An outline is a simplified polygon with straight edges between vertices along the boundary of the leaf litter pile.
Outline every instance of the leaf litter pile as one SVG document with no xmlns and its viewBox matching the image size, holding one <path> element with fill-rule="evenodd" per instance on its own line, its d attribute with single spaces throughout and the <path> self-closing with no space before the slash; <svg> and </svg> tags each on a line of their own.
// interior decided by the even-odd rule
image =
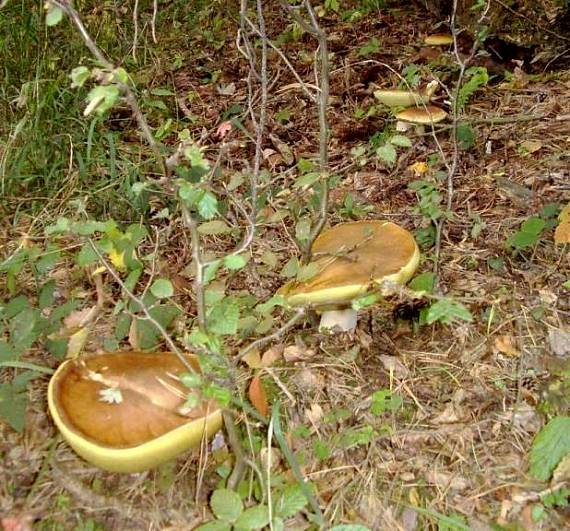
<svg viewBox="0 0 570 531">
<path fill-rule="evenodd" d="M 255 409 L 268 415 L 273 399 L 281 399 L 284 435 L 306 478 L 313 484 L 327 523 L 359 523 L 371 529 L 491 529 L 491 523 L 521 529 L 562 529 L 570 520 L 563 498 L 552 511 L 544 500 L 551 490 L 569 485 L 568 458 L 561 468 L 560 447 L 568 449 L 568 433 L 558 446 L 547 437 L 532 442 L 549 417 L 569 415 L 570 312 L 569 215 L 559 214 L 569 199 L 570 77 L 568 70 L 542 72 L 538 65 L 495 63 L 498 73 L 470 97 L 463 110 L 474 137 L 463 136 L 453 183 L 452 213 L 443 228 L 437 265 L 439 290 L 468 307 L 471 319 L 417 326 L 425 303 L 398 296 L 362 312 L 356 332 L 328 336 L 307 323 L 245 357 L 240 378 Z M 456 76 L 450 51 L 428 51 L 420 44 L 439 22 L 406 10 L 388 10 L 345 23 L 331 12 L 321 19 L 331 51 L 330 166 L 339 179 L 331 192 L 329 225 L 349 219 L 389 219 L 415 232 L 424 251 L 420 274 L 435 269 L 430 219 L 418 207 L 419 190 L 408 185 L 416 180 L 432 184 L 443 209 L 447 187 L 445 167 L 433 135 L 415 131 L 408 133 L 411 143 L 392 162 L 374 152 L 388 141 L 383 131 L 394 119 L 372 96 L 376 87 L 393 88 L 399 82 L 394 72 L 422 75 L 435 67 L 442 83 L 451 86 Z M 82 461 L 64 444 L 59 444 L 44 402 L 48 377 L 39 373 L 29 385 L 27 408 L 21 433 L 1 424 L 0 505 L 5 529 L 36 527 L 42 529 L 192 529 L 212 518 L 208 502 L 231 458 L 224 440 L 150 472 L 131 476 L 101 472 Z M 190 39 L 158 24 L 158 53 L 172 57 L 174 49 L 191 48 L 181 65 L 159 60 L 140 75 L 149 88 L 167 87 L 176 94 L 165 111 L 200 140 L 226 188 L 241 194 L 240 172 L 246 168 L 255 148 L 247 130 L 247 63 L 238 52 L 229 26 L 206 39 L 196 27 Z M 310 193 L 310 186 L 294 186 L 306 163 L 317 158 L 319 133 L 315 107 L 277 55 L 271 55 L 268 130 L 263 146 L 263 167 L 271 176 L 264 216 L 246 268 L 222 281 L 228 289 L 249 291 L 258 301 L 268 300 L 285 281 L 284 266 L 299 254 L 293 242 L 294 222 L 288 209 Z M 96 285 L 85 279 L 72 259 L 62 257 L 49 273 L 61 297 L 83 301 L 61 326 L 61 335 L 74 336 L 97 306 L 101 311 L 80 348 L 94 352 L 106 349 L 105 338 L 116 337 L 117 315 L 99 299 L 120 296 L 110 275 Z M 188 316 L 197 313 L 191 295 L 191 252 L 177 216 L 151 220 L 152 238 L 140 244 L 141 255 L 159 251 L 154 268 L 175 286 L 174 301 Z M 0 226 L 4 258 L 27 237 L 39 239 L 59 215 L 72 215 L 68 198 L 34 220 Z M 307 35 L 282 40 L 281 47 L 304 83 L 314 83 L 312 43 Z M 206 249 L 215 254 L 231 248 L 226 225 L 204 227 Z M 36 341 L 20 360 L 54 368 L 60 363 Z M 288 22 L 277 8 L 267 13 L 269 38 L 288 35 Z M 252 418 L 238 417 L 256 448 L 267 451 L 266 436 Z M 119 128 L 124 147 L 139 141 L 132 121 L 112 122 L 107 126 Z M 292 482 L 286 458 L 275 448 L 272 473 Z M 123 348 L 145 348 L 132 324 L 120 343 Z M 451 158 L 453 150 L 449 127 L 436 134 L 442 153 Z M 286 521 L 286 529 L 309 529 L 303 510 Z M 24 296 L 37 297 L 33 277 L 17 279 Z M 173 335 L 182 334 L 183 317 L 173 312 Z M 227 342 L 229 352 L 247 344 L 236 335 Z M 0 275 L 0 294 L 10 300 L 8 280 Z M 159 197 L 152 199 L 151 213 L 157 214 L 166 206 Z M 265 334 L 282 325 L 278 318 L 265 324 Z M 443 92 L 435 97 L 438 105 L 447 106 Z M 8 200 L 4 208 L 12 215 L 16 204 Z M 536 507 L 549 511 L 542 521 Z M 82 243 L 70 237 L 70 249 Z"/>
</svg>

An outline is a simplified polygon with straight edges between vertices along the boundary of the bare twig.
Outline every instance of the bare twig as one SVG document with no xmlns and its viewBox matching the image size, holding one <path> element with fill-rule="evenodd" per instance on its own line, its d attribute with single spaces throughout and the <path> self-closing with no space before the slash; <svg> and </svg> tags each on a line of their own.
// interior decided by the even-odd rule
<svg viewBox="0 0 570 531">
<path fill-rule="evenodd" d="M 235 359 L 239 360 L 244 358 L 249 352 L 266 344 L 280 337 L 300 321 L 306 313 L 305 308 L 299 308 L 291 319 L 290 319 L 282 326 L 270 335 L 261 338 L 254 341 L 240 351 Z"/>
<path fill-rule="evenodd" d="M 170 174 L 160 149 L 160 146 L 154 137 L 143 113 L 130 86 L 126 83 L 119 81 L 115 76 L 113 80 L 122 91 L 129 106 L 145 139 L 149 145 L 164 175 L 169 176 Z M 115 70 L 113 64 L 107 60 L 90 35 L 84 25 L 78 13 L 68 0 L 50 0 L 52 4 L 60 8 L 69 18 L 80 34 L 85 44 L 97 61 L 105 68 L 111 72 Z"/>
<path fill-rule="evenodd" d="M 289 4 L 283 0 L 279 3 L 301 27 L 311 35 L 317 39 L 320 68 L 317 85 L 320 89 L 317 93 L 319 128 L 319 170 L 321 175 L 320 184 L 319 211 L 315 222 L 312 228 L 308 239 L 303 248 L 303 258 L 305 262 L 309 262 L 311 258 L 311 248 L 313 243 L 323 229 L 327 219 L 329 199 L 329 186 L 328 179 L 329 175 L 328 150 L 329 128 L 327 118 L 327 112 L 329 96 L 330 76 L 330 66 L 329 62 L 327 36 L 320 26 L 313 8 L 309 0 L 304 0 L 303 4 L 309 16 L 310 24 Z"/>
</svg>

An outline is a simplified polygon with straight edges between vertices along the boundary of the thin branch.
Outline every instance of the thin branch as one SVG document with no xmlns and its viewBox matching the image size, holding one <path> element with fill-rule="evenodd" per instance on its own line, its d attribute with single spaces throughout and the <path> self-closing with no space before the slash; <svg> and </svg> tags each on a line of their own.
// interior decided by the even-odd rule
<svg viewBox="0 0 570 531">
<path fill-rule="evenodd" d="M 251 351 L 279 338 L 294 326 L 306 315 L 306 308 L 299 308 L 291 319 L 270 335 L 261 338 L 254 341 L 240 351 L 236 357 L 237 360 L 241 360 Z"/>
<path fill-rule="evenodd" d="M 113 80 L 121 90 L 125 96 L 127 103 L 131 109 L 139 127 L 142 132 L 144 137 L 151 149 L 164 175 L 169 176 L 170 174 L 160 149 L 160 146 L 154 137 L 143 113 L 130 86 L 126 83 L 123 83 L 114 76 Z M 107 60 L 86 29 L 78 13 L 70 3 L 69 0 L 49 0 L 52 4 L 62 9 L 74 25 L 80 34 L 84 43 L 91 53 L 102 66 L 111 72 L 115 70 L 114 65 Z"/>
<path fill-rule="evenodd" d="M 152 323 L 162 336 L 170 349 L 180 360 L 189 372 L 194 372 L 193 368 L 181 350 L 177 346 L 166 330 L 151 314 L 145 303 L 138 297 L 127 287 L 111 264 L 106 259 L 99 250 L 93 240 L 89 238 L 88 240 L 93 250 L 101 262 L 112 277 L 116 281 L 132 302 L 138 305 L 148 321 Z"/>
</svg>

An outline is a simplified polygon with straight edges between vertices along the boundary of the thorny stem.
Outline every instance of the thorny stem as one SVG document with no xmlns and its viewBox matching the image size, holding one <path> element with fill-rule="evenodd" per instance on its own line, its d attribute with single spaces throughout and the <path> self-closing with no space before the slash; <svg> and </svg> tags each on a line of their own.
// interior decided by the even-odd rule
<svg viewBox="0 0 570 531">
<path fill-rule="evenodd" d="M 115 78 L 114 82 L 118 85 L 125 96 L 127 103 L 131 109 L 139 127 L 143 134 L 161 168 L 162 173 L 166 176 L 170 175 L 159 145 L 154 137 L 132 90 L 128 84 L 121 82 Z M 66 14 L 77 29 L 90 52 L 102 66 L 111 72 L 116 68 L 105 57 L 93 40 L 84 25 L 78 13 L 70 3 L 69 0 L 49 0 L 52 4 L 60 8 Z"/>
<path fill-rule="evenodd" d="M 319 169 L 321 173 L 319 210 L 316 221 L 311 231 L 303 250 L 303 258 L 306 263 L 311 260 L 311 248 L 313 243 L 323 229 L 327 218 L 329 199 L 329 182 L 328 146 L 329 130 L 327 116 L 327 111 L 330 87 L 330 66 L 329 62 L 327 36 L 320 26 L 313 8 L 309 0 L 305 0 L 303 4 L 309 15 L 310 25 L 284 0 L 280 0 L 281 5 L 303 29 L 317 39 L 319 46 L 320 78 L 317 84 L 320 89 L 317 93 L 319 128 Z"/>
</svg>

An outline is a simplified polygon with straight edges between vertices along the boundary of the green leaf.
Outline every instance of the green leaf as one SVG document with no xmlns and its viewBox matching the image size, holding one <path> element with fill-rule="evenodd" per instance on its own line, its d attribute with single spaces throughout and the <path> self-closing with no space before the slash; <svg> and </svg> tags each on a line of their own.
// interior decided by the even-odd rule
<svg viewBox="0 0 570 531">
<path fill-rule="evenodd" d="M 470 124 L 465 122 L 460 122 L 457 126 L 456 132 L 460 147 L 465 150 L 470 149 L 475 143 L 475 133 L 473 129 Z"/>
<path fill-rule="evenodd" d="M 369 531 L 371 530 L 367 527 L 363 525 L 357 524 L 340 524 L 342 525 L 337 525 L 331 528 L 330 531 Z"/>
<path fill-rule="evenodd" d="M 156 279 L 153 283 L 150 288 L 151 293 L 158 299 L 172 297 L 174 293 L 174 289 L 172 283 L 167 279 Z"/>
<path fill-rule="evenodd" d="M 521 226 L 521 231 L 529 233 L 534 235 L 539 236 L 545 228 L 546 224 L 545 220 L 538 217 L 533 216 L 524 221 Z"/>
<path fill-rule="evenodd" d="M 352 301 L 351 307 L 355 310 L 360 310 L 368 307 L 374 304 L 378 301 L 378 295 L 373 293 L 359 298 Z"/>
<path fill-rule="evenodd" d="M 28 300 L 25 296 L 21 295 L 11 300 L 4 308 L 2 312 L 2 317 L 6 319 L 10 319 L 25 309 L 29 308 L 29 304 Z"/>
<path fill-rule="evenodd" d="M 226 233 L 231 231 L 231 229 L 224 221 L 220 220 L 214 220 L 203 223 L 198 226 L 198 233 L 206 235 L 217 235 Z"/>
<path fill-rule="evenodd" d="M 45 252 L 41 256 L 35 265 L 36 268 L 39 273 L 45 274 L 57 264 L 60 258 L 61 253 L 59 247 L 53 244 L 49 244 Z"/>
<path fill-rule="evenodd" d="M 410 139 L 407 137 L 403 135 L 393 135 L 389 140 L 390 143 L 396 146 L 408 148 L 412 147 L 412 143 Z"/>
<path fill-rule="evenodd" d="M 550 420 L 535 437 L 530 453 L 530 474 L 541 481 L 547 481 L 551 476 L 553 471 L 560 462 L 570 451 L 570 416 L 557 416 Z"/>
<path fill-rule="evenodd" d="M 276 306 L 285 306 L 285 298 L 281 295 L 273 295 L 269 300 L 264 303 L 258 304 L 255 308 L 255 312 L 260 314 L 265 315 L 269 314 Z"/>
<path fill-rule="evenodd" d="M 305 218 L 299 220 L 296 225 L 295 230 L 295 234 L 298 241 L 302 242 L 308 240 L 310 236 L 311 227 L 311 223 L 310 219 Z"/>
<path fill-rule="evenodd" d="M 192 373 L 186 372 L 179 375 L 180 382 L 185 386 L 189 388 L 194 388 L 199 387 L 202 383 L 202 379 L 201 375 L 197 373 Z"/>
<path fill-rule="evenodd" d="M 162 335 L 151 322 L 145 319 L 137 318 L 136 321 L 137 342 L 142 350 L 147 350 L 156 347 Z M 180 314 L 180 310 L 176 306 L 168 304 L 164 304 L 153 307 L 150 311 L 151 316 L 165 328 L 169 327 L 174 319 Z"/>
<path fill-rule="evenodd" d="M 232 531 L 232 525 L 226 521 L 220 520 L 215 520 L 202 525 L 194 529 L 197 531 Z"/>
<path fill-rule="evenodd" d="M 54 26 L 58 24 L 62 19 L 64 14 L 62 9 L 49 3 L 48 10 L 46 16 L 46 26 Z"/>
<path fill-rule="evenodd" d="M 0 384 L 0 418 L 4 419 L 11 427 L 19 433 L 22 433 L 25 423 L 25 414 L 27 403 L 27 393 L 23 392 L 18 392 L 12 384 Z"/>
<path fill-rule="evenodd" d="M 85 82 L 90 76 L 90 70 L 84 66 L 80 66 L 73 69 L 70 75 L 72 81 L 71 88 L 78 88 L 83 86 Z"/>
<path fill-rule="evenodd" d="M 275 504 L 274 512 L 278 516 L 284 519 L 290 518 L 294 516 L 302 510 L 306 506 L 308 502 L 299 484 L 295 483 L 287 486 Z"/>
<path fill-rule="evenodd" d="M 81 248 L 79 252 L 76 254 L 75 259 L 76 263 L 81 267 L 87 266 L 97 261 L 98 260 L 98 256 L 90 242 L 86 242 Z"/>
<path fill-rule="evenodd" d="M 242 513 L 243 511 L 243 504 L 238 494 L 232 490 L 226 489 L 217 489 L 212 495 L 210 501 L 210 506 L 214 514 L 217 518 L 231 522 L 235 522 Z"/>
<path fill-rule="evenodd" d="M 256 505 L 258 506 L 251 507 L 245 510 L 238 518 L 235 522 L 235 530 L 246 531 L 262 529 L 265 526 L 269 524 L 269 511 L 267 506 L 263 505 Z"/>
<path fill-rule="evenodd" d="M 17 354 L 13 348 L 4 340 L 0 340 L 0 361 L 13 360 L 17 359 Z"/>
<path fill-rule="evenodd" d="M 205 285 L 211 282 L 215 277 L 218 271 L 222 264 L 222 260 L 216 260 L 210 264 L 205 268 L 204 273 L 203 281 Z"/>
<path fill-rule="evenodd" d="M 530 232 L 518 231 L 509 237 L 507 241 L 507 245 L 514 248 L 519 249 L 523 249 L 534 246 L 538 242 L 539 236 Z"/>
<path fill-rule="evenodd" d="M 38 306 L 40 310 L 42 310 L 52 305 L 54 299 L 56 284 L 54 280 L 50 280 L 43 285 L 39 293 L 38 298 Z"/>
<path fill-rule="evenodd" d="M 446 324 L 450 324 L 456 320 L 472 321 L 473 318 L 469 310 L 461 303 L 449 298 L 445 298 L 436 302 L 430 306 L 427 312 L 426 319 L 427 324 L 431 324 L 437 321 Z"/>
<path fill-rule="evenodd" d="M 212 219 L 218 212 L 218 202 L 216 196 L 212 193 L 206 190 L 198 203 L 198 211 L 201 216 L 205 219 Z"/>
<path fill-rule="evenodd" d="M 394 164 L 397 158 L 397 153 L 395 149 L 391 144 L 388 143 L 381 146 L 376 150 L 376 154 L 381 160 L 390 164 Z"/>
<path fill-rule="evenodd" d="M 317 172 L 311 172 L 300 176 L 293 185 L 294 188 L 310 187 L 311 186 L 320 179 L 321 174 Z"/>
<path fill-rule="evenodd" d="M 223 261 L 225 267 L 230 270 L 238 270 L 243 268 L 247 263 L 246 258 L 240 255 L 229 255 L 224 258 Z"/>
<path fill-rule="evenodd" d="M 312 278 L 320 271 L 321 267 L 315 262 L 305 265 L 300 267 L 297 276 L 297 281 L 304 282 Z"/>
<path fill-rule="evenodd" d="M 20 354 L 22 354 L 30 348 L 34 342 L 38 339 L 39 335 L 37 328 L 41 317 L 39 310 L 30 308 L 28 308 L 19 313 L 10 320 L 10 340 L 16 351 Z"/>
<path fill-rule="evenodd" d="M 120 92 L 118 87 L 114 85 L 100 85 L 95 87 L 88 93 L 87 100 L 89 102 L 83 113 L 84 116 L 87 116 L 94 112 L 100 115 L 102 115 L 114 106 L 119 98 Z"/>
<path fill-rule="evenodd" d="M 433 272 L 424 272 L 412 279 L 409 284 L 410 289 L 415 290 L 413 291 L 432 293 L 435 283 L 436 278 Z"/>
<path fill-rule="evenodd" d="M 291 257 L 287 262 L 281 271 L 280 276 L 287 278 L 295 277 L 298 273 L 300 265 L 298 257 Z"/>
<path fill-rule="evenodd" d="M 205 172 L 209 169 L 210 165 L 208 160 L 204 158 L 203 154 L 199 146 L 194 144 L 187 146 L 184 150 L 184 154 L 187 159 L 190 163 L 193 168 L 198 168 Z"/>
<path fill-rule="evenodd" d="M 372 414 L 378 416 L 388 411 L 393 411 L 401 407 L 403 403 L 401 396 L 391 393 L 389 390 L 383 389 L 373 393 L 371 398 L 372 400 L 370 410 Z"/>
<path fill-rule="evenodd" d="M 240 307 L 231 299 L 227 298 L 214 306 L 208 313 L 207 318 L 208 329 L 211 333 L 219 335 L 233 335 L 237 333 L 239 323 Z"/>
</svg>

